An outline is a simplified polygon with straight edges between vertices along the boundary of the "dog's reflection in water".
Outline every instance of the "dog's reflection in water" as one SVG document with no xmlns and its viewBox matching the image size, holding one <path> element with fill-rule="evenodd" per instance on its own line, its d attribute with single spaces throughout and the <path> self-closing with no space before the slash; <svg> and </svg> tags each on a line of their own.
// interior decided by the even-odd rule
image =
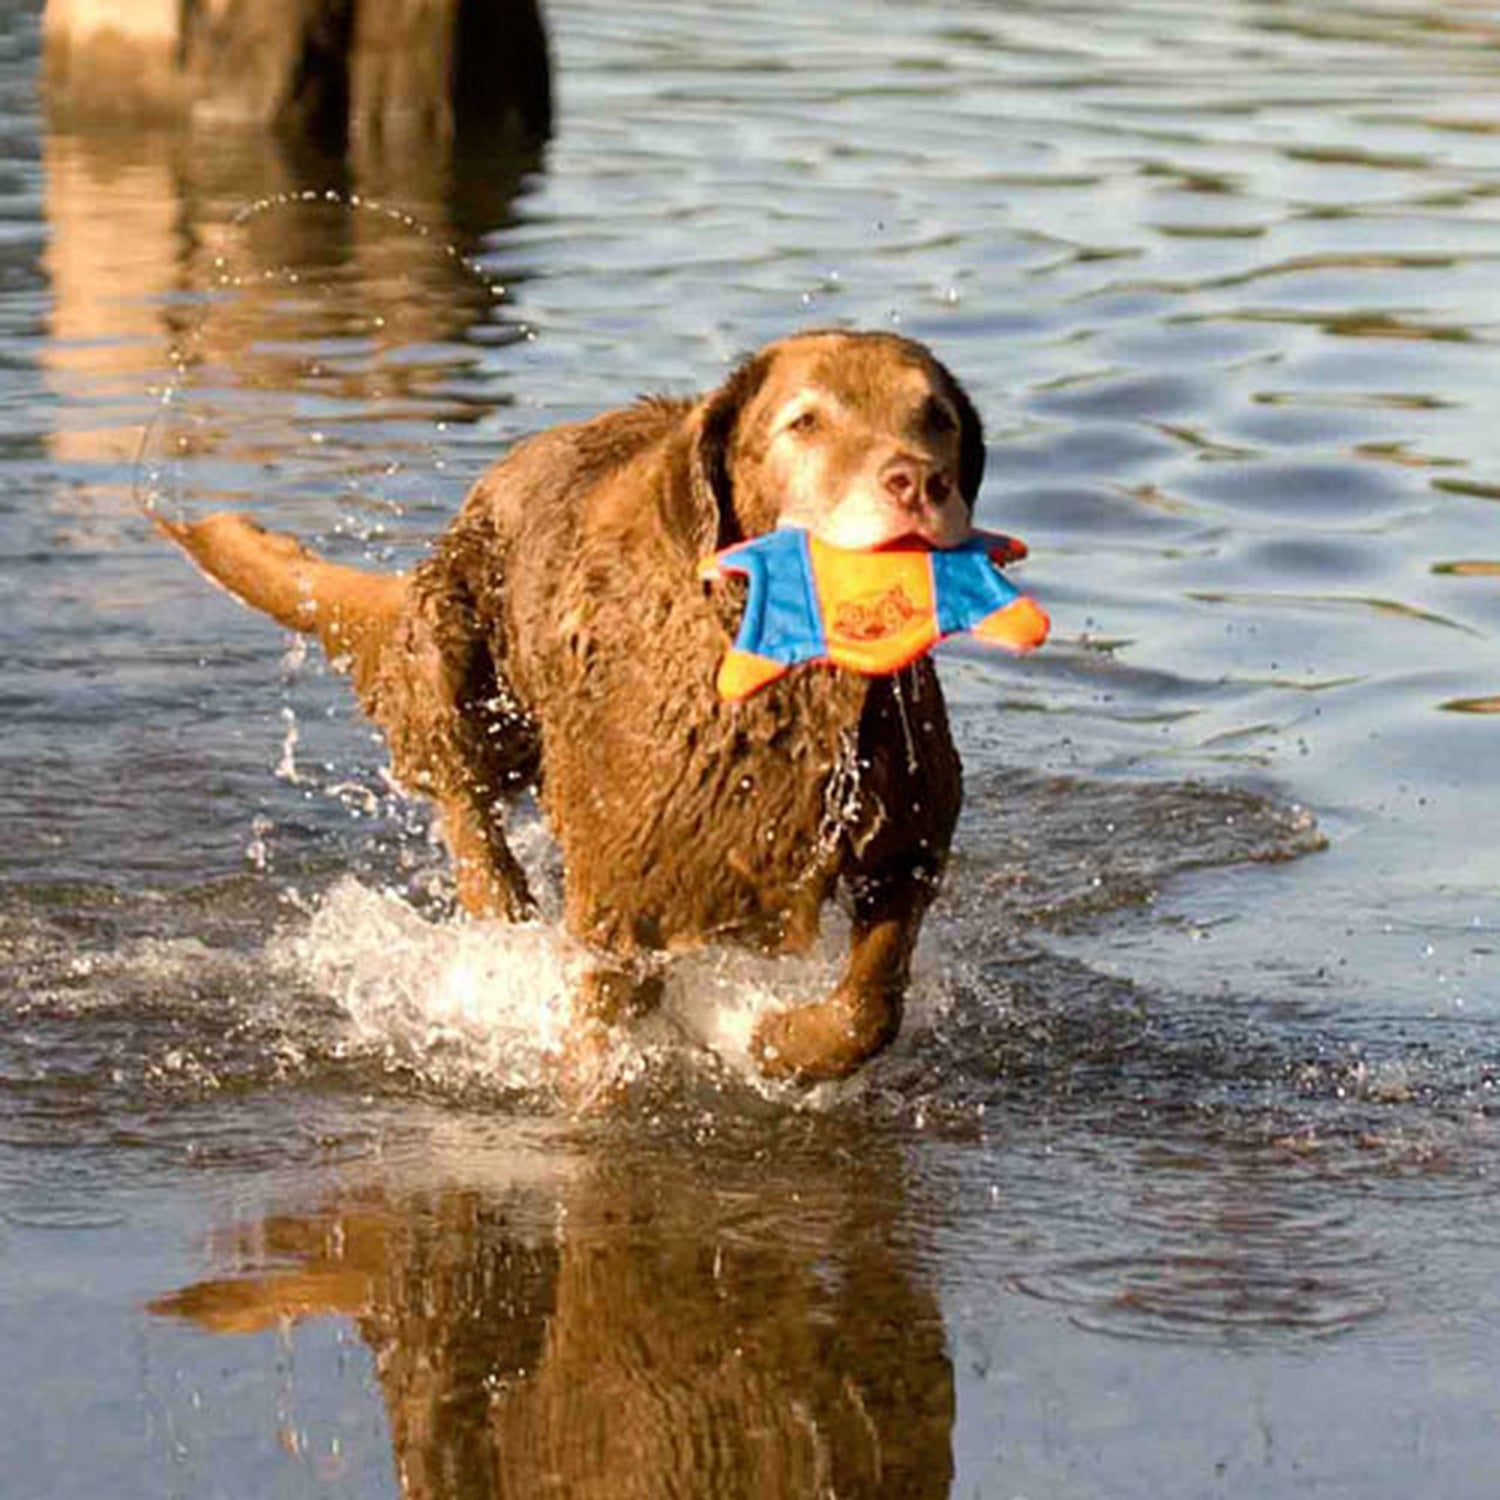
<svg viewBox="0 0 1500 1500">
<path fill-rule="evenodd" d="M 788 1173 L 775 1165 L 597 1160 L 538 1212 L 534 1196 L 468 1187 L 418 1190 L 369 1189 L 311 1214 L 273 1218 L 230 1235 L 231 1273 L 161 1298 L 152 1309 L 222 1333 L 251 1332 L 305 1317 L 349 1316 L 376 1357 L 403 1494 L 410 1497 L 664 1497 L 943 1496 L 950 1490 L 954 1387 L 938 1305 L 920 1275 L 901 1189 L 899 1162 L 879 1154 Z M 539 1236 L 525 1227 L 546 1220 L 562 1227 Z"/>
</svg>

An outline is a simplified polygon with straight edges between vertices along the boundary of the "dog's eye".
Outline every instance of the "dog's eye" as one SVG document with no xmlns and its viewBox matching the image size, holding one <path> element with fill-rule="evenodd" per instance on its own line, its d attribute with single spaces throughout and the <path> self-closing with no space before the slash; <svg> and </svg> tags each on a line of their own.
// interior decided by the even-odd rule
<svg viewBox="0 0 1500 1500">
<path fill-rule="evenodd" d="M 787 424 L 787 430 L 802 436 L 806 436 L 817 430 L 821 424 L 821 417 L 817 410 L 809 408 L 803 410 Z"/>
<path fill-rule="evenodd" d="M 929 398 L 924 405 L 923 414 L 923 421 L 928 430 L 946 434 L 957 431 L 959 426 L 957 417 L 947 404 L 935 398 Z"/>
</svg>

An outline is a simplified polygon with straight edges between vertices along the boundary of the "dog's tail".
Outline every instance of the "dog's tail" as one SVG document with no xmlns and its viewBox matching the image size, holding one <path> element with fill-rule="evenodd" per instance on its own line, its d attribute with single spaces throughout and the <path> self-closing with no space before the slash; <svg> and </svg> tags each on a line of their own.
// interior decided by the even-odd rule
<svg viewBox="0 0 1500 1500">
<path fill-rule="evenodd" d="M 352 668 L 357 680 L 371 673 L 408 599 L 408 582 L 403 574 L 380 574 L 329 562 L 287 534 L 269 532 L 238 513 L 220 512 L 192 522 L 173 521 L 158 515 L 152 518 L 158 529 L 181 547 L 207 577 L 246 604 L 265 613 L 286 627 L 318 636 L 332 663 Z"/>
</svg>

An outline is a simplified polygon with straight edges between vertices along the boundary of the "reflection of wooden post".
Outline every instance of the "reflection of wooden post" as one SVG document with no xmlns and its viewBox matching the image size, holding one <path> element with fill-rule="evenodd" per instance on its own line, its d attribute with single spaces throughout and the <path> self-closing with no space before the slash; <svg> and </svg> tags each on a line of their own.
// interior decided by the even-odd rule
<svg viewBox="0 0 1500 1500">
<path fill-rule="evenodd" d="M 50 443 L 55 457 L 70 462 L 129 463 L 140 445 L 141 404 L 151 383 L 164 378 L 164 349 L 175 345 L 189 362 L 213 368 L 194 404 L 203 416 L 230 390 L 253 389 L 263 411 L 276 403 L 267 393 L 308 389 L 307 354 L 277 345 L 282 338 L 318 337 L 313 329 L 362 327 L 373 351 L 446 344 L 497 313 L 488 288 L 463 268 L 479 234 L 505 221 L 518 181 L 536 162 L 531 153 L 485 152 L 481 169 L 467 170 L 453 152 L 389 142 L 379 155 L 363 140 L 338 176 L 324 157 L 299 152 L 257 130 L 222 127 L 211 133 L 181 129 L 52 131 L 42 135 L 43 207 L 49 234 L 42 261 L 50 287 L 50 333 L 39 359 L 60 399 Z M 391 361 L 373 353 L 315 381 L 320 396 L 352 401 L 433 399 L 450 375 L 449 355 Z M 240 430 L 194 429 L 194 442 L 250 462 L 287 455 L 257 451 L 254 422 Z M 373 210 L 346 207 L 349 193 L 411 211 L 421 234 Z M 289 295 L 317 294 L 323 308 L 315 320 L 286 310 Z M 286 195 L 292 199 L 235 223 L 236 210 Z"/>
<path fill-rule="evenodd" d="M 537 0 L 47 0 L 44 22 L 47 103 L 54 116 L 65 120 L 197 118 L 262 123 L 325 136 L 418 135 L 440 140 L 499 130 L 530 136 L 545 134 L 550 122 L 550 87 L 546 38 Z"/>
<path fill-rule="evenodd" d="M 47 0 L 43 27 L 48 104 L 68 115 L 162 119 L 181 115 L 188 106 L 185 78 L 179 64 L 181 0 Z"/>
<path fill-rule="evenodd" d="M 161 371 L 165 306 L 182 285 L 181 162 L 169 133 L 151 131 L 121 138 L 101 132 L 91 136 L 50 135 L 43 137 L 44 208 L 49 234 L 42 261 L 51 287 L 50 338 L 43 344 L 39 360 L 62 401 L 49 443 L 53 456 L 63 462 L 129 463 L 139 446 L 141 401 L 149 376 Z"/>
</svg>

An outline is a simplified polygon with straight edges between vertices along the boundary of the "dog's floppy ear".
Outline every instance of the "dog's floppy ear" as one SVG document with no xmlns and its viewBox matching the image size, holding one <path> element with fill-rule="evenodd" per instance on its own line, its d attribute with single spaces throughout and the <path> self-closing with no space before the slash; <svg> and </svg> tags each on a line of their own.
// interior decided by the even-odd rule
<svg viewBox="0 0 1500 1500">
<path fill-rule="evenodd" d="M 732 450 L 741 413 L 764 381 L 771 360 L 762 352 L 741 363 L 720 387 L 703 398 L 685 423 L 687 441 L 675 466 L 667 500 L 674 529 L 694 546 L 696 555 L 703 556 L 743 539 L 743 530 L 735 509 L 732 470 Z"/>
<path fill-rule="evenodd" d="M 960 443 L 959 486 L 961 494 L 972 509 L 977 498 L 986 465 L 986 450 L 982 419 L 963 387 L 946 367 L 939 363 L 939 368 L 949 386 L 960 423 Z"/>
</svg>

